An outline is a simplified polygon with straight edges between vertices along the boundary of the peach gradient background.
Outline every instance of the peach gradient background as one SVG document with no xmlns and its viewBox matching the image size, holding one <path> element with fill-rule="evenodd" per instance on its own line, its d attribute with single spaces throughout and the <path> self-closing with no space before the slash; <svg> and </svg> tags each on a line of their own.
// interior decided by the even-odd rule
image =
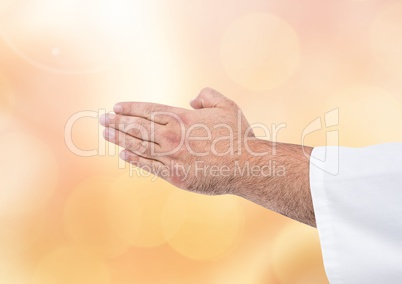
<svg viewBox="0 0 402 284">
<path fill-rule="evenodd" d="M 82 149 L 99 151 L 94 157 L 80 157 L 70 152 L 65 143 L 65 126 L 70 117 L 80 111 L 110 110 L 115 102 L 129 100 L 157 102 L 185 107 L 203 86 L 212 86 L 239 103 L 251 122 L 288 124 L 279 134 L 278 140 L 301 144 L 301 133 L 310 122 L 334 108 L 339 108 L 340 122 L 334 129 L 339 131 L 341 145 L 353 147 L 402 140 L 402 1 L 381 0 L 295 1 L 286 0 L 214 1 L 208 0 L 172 1 L 86 0 L 0 0 L 0 284 L 41 284 L 72 283 L 76 284 L 181 283 L 203 284 L 326 283 L 317 231 L 241 199 L 227 196 L 208 197 L 180 191 L 161 180 L 153 181 L 149 178 L 129 177 L 129 169 L 119 169 L 116 151 L 99 137 L 98 119 L 89 117 L 77 120 L 72 130 L 72 140 Z M 307 136 L 306 143 L 313 146 L 325 144 L 326 128 Z"/>
</svg>

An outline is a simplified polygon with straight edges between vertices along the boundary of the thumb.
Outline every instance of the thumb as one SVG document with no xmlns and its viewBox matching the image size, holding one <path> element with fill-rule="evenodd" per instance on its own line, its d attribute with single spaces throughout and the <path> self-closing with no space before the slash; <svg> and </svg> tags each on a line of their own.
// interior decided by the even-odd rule
<svg viewBox="0 0 402 284">
<path fill-rule="evenodd" d="M 191 107 L 195 109 L 210 108 L 217 108 L 234 107 L 235 104 L 230 100 L 217 91 L 211 88 L 204 88 L 195 99 L 191 100 L 190 103 Z"/>
</svg>

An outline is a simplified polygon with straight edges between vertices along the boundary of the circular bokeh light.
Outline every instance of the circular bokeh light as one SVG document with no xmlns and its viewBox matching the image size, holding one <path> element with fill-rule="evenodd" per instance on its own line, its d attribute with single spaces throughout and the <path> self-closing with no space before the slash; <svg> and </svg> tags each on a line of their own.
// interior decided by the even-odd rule
<svg viewBox="0 0 402 284">
<path fill-rule="evenodd" d="M 119 222 L 119 212 L 115 212 L 111 210 L 109 196 L 112 184 L 115 179 L 102 176 L 98 176 L 87 179 L 75 188 L 68 199 L 65 207 L 64 216 L 64 228 L 72 240 L 78 245 L 88 250 L 103 256 L 114 256 L 124 252 L 130 246 L 119 235 L 114 229 L 114 222 Z"/>
<path fill-rule="evenodd" d="M 158 246 L 166 242 L 166 240 L 162 230 L 161 219 L 163 215 L 163 208 L 170 193 L 174 187 L 160 178 L 156 178 L 152 175 L 148 177 L 140 176 L 142 174 L 146 174 L 146 172 L 136 172 L 139 168 L 135 168 L 132 177 L 125 175 L 117 179 L 112 185 L 109 197 L 112 201 L 110 204 L 115 212 L 117 222 L 114 222 L 113 227 L 120 237 L 130 244 L 139 247 L 151 247 Z"/>
<path fill-rule="evenodd" d="M 0 35 L 7 45 L 21 58 L 35 67 L 52 73 L 71 74 L 82 74 L 102 71 L 118 60 L 124 60 L 128 57 L 139 56 L 137 47 L 146 42 L 147 38 L 154 34 L 152 31 L 157 9 L 151 2 L 122 0 L 112 1 L 98 1 L 90 0 L 85 2 L 76 0 L 57 2 L 49 0 L 27 0 L 13 5 L 12 9 L 7 5 L 3 4 L 7 9 L 0 21 Z"/>
<path fill-rule="evenodd" d="M 199 260 L 209 260 L 214 259 L 222 255 L 235 245 L 242 235 L 244 216 L 236 198 L 228 195 L 216 196 L 209 196 L 192 193 L 180 190 L 176 190 L 170 196 L 167 202 L 162 215 L 163 229 L 167 240 L 170 246 L 180 253 L 189 258 Z"/>
<path fill-rule="evenodd" d="M 0 250 L 3 256 L 6 256 L 20 252 L 32 246 L 40 237 L 44 228 L 46 220 L 46 212 L 45 208 L 38 210 L 32 211 L 28 214 L 23 214 L 21 215 L 17 213 L 11 214 L 4 214 L 0 215 L 0 227 L 7 228 L 0 231 Z"/>
<path fill-rule="evenodd" d="M 53 194 L 58 178 L 58 170 L 56 160 L 50 148 L 41 141 L 36 138 L 26 134 L 18 133 L 13 133 L 9 134 L 3 134 L 0 138 L 0 155 L 3 161 L 0 165 L 0 178 L 2 185 L 2 189 L 0 192 L 0 214 L 5 213 L 10 214 L 13 212 L 20 214 L 39 208 L 45 204 Z"/>
<path fill-rule="evenodd" d="M 400 99 L 387 91 L 379 87 L 368 85 L 355 85 L 341 92 L 337 95 L 331 98 L 327 106 L 327 110 L 339 108 L 339 141 L 341 145 L 355 147 L 359 147 L 388 142 L 394 142 L 401 141 L 402 137 L 402 127 L 400 123 L 402 120 L 402 103 Z"/>
<path fill-rule="evenodd" d="M 237 83 L 243 87 L 251 90 L 258 91 L 270 90 L 279 86 L 286 82 L 295 71 L 299 63 L 299 41 L 293 28 L 284 20 L 274 15 L 263 13 L 253 13 L 242 17 L 231 24 L 227 30 L 221 42 L 221 57 L 224 67 L 231 78 Z"/>
<path fill-rule="evenodd" d="M 33 284 L 72 284 L 70 283 L 79 284 L 86 284 L 90 283 L 105 284 L 111 284 L 111 277 L 107 265 L 97 257 L 85 251 L 74 248 L 66 247 L 62 247 L 53 251 L 42 259 L 37 266 L 33 280 Z"/>
<path fill-rule="evenodd" d="M 299 223 L 294 222 L 286 227 L 278 234 L 272 250 L 271 259 L 273 270 L 277 279 L 279 280 L 279 283 L 294 284 L 321 283 L 328 283 L 328 282 L 322 262 L 321 252 L 318 234 L 316 230 Z"/>
</svg>

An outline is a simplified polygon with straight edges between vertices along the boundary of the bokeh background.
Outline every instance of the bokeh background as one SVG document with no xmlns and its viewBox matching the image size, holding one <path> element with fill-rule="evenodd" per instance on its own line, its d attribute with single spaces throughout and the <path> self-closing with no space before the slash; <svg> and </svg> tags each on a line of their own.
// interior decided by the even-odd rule
<svg viewBox="0 0 402 284">
<path fill-rule="evenodd" d="M 279 133 L 277 140 L 301 144 L 303 130 L 308 124 L 334 108 L 339 108 L 339 125 L 309 134 L 305 142 L 313 146 L 326 144 L 326 131 L 339 131 L 339 143 L 344 146 L 358 147 L 378 143 L 402 140 L 402 1 L 382 0 L 355 1 L 351 0 L 324 1 L 256 0 L 241 1 L 215 0 L 149 0 L 0 0 L 0 284 L 47 284 L 70 283 L 78 284 L 185 283 L 198 284 L 327 283 L 317 231 L 239 198 L 230 196 L 208 197 L 177 190 L 162 180 L 130 175 L 130 170 L 119 163 L 116 148 L 102 141 L 97 115 L 110 110 L 117 101 L 150 101 L 186 107 L 204 86 L 214 87 L 238 103 L 250 121 L 271 124 L 287 123 Z M 71 150 L 71 144 L 88 153 L 82 156 Z M 71 122 L 71 118 L 84 111 L 85 116 Z"/>
</svg>

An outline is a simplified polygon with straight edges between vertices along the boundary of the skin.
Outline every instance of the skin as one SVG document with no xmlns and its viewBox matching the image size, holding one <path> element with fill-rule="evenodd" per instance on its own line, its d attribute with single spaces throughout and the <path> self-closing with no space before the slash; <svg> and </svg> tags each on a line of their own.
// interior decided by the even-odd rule
<svg viewBox="0 0 402 284">
<path fill-rule="evenodd" d="M 273 142 L 256 138 L 250 126 L 238 105 L 212 88 L 206 88 L 190 103 L 192 110 L 151 103 L 135 102 L 123 102 L 115 105 L 114 112 L 100 118 L 100 122 L 105 128 L 104 135 L 105 139 L 124 148 L 119 156 L 125 161 L 159 176 L 179 188 L 198 193 L 212 195 L 231 194 L 239 196 L 293 219 L 314 227 L 316 225 L 309 183 L 309 160 L 312 148 L 298 145 Z M 281 170 L 268 172 L 263 170 L 268 165 Z"/>
</svg>

